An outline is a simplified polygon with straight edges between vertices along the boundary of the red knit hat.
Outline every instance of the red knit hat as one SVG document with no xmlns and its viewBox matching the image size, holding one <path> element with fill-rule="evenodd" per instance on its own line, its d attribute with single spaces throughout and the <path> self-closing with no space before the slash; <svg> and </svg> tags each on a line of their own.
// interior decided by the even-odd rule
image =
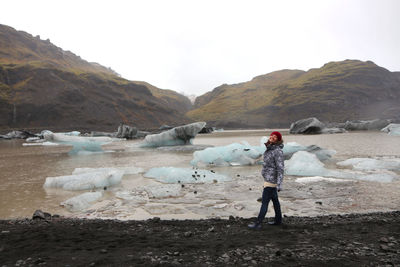
<svg viewBox="0 0 400 267">
<path fill-rule="evenodd" d="M 276 131 L 273 132 L 269 135 L 273 135 L 277 136 L 279 142 L 280 141 L 282 140 L 282 136 L 280 132 Z"/>
</svg>

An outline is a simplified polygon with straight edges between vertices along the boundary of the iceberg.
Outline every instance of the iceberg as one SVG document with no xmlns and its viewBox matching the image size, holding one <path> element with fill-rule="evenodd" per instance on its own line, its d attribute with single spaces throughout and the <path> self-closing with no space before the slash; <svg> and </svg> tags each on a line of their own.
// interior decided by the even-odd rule
<svg viewBox="0 0 400 267">
<path fill-rule="evenodd" d="M 114 140 L 109 137 L 86 137 L 71 135 L 66 135 L 62 133 L 54 133 L 47 130 L 43 135 L 44 139 L 50 142 L 73 146 L 73 149 L 68 154 L 74 155 L 81 151 L 99 152 L 103 152 L 101 145 L 110 143 Z"/>
<path fill-rule="evenodd" d="M 87 192 L 80 195 L 71 198 L 65 201 L 60 203 L 60 205 L 64 206 L 66 208 L 70 211 L 74 212 L 83 210 L 89 207 L 90 207 L 91 203 L 95 202 L 103 196 L 103 192 Z"/>
<path fill-rule="evenodd" d="M 189 183 L 210 183 L 230 181 L 231 178 L 211 171 L 199 169 L 186 168 L 164 167 L 160 167 L 158 168 L 153 168 L 144 174 L 144 177 L 157 179 L 155 180 L 165 183 L 178 183 L 182 184 Z"/>
<path fill-rule="evenodd" d="M 212 147 L 199 151 L 193 153 L 193 159 L 190 164 L 197 167 L 200 162 L 201 163 L 211 166 L 226 166 L 249 165 L 254 165 L 264 152 L 266 147 L 258 146 L 250 146 L 247 142 L 243 142 L 243 144 L 238 143 L 234 143 L 226 146 Z"/>
<path fill-rule="evenodd" d="M 316 118 L 315 117 L 311 117 L 311 118 L 302 119 L 295 122 L 291 124 L 289 132 L 291 134 L 320 134 L 325 127 L 325 124 L 321 122 Z"/>
<path fill-rule="evenodd" d="M 250 165 L 261 163 L 263 162 L 261 157 L 265 151 L 265 147 L 264 143 L 268 141 L 268 137 L 262 137 L 260 141 L 260 146 L 251 146 L 246 142 L 238 143 L 234 143 L 226 146 L 212 147 L 199 151 L 193 152 L 193 159 L 191 162 L 191 166 L 197 166 L 201 163 L 210 166 L 227 166 Z M 323 161 L 331 158 L 337 151 L 323 149 L 315 145 L 307 146 L 303 146 L 294 142 L 290 142 L 284 145 L 283 151 L 285 159 L 289 159 L 293 154 L 299 151 L 307 151 L 316 155 L 318 159 Z"/>
<path fill-rule="evenodd" d="M 182 126 L 176 127 L 158 134 L 147 135 L 144 140 L 140 145 L 142 147 L 151 147 L 170 146 L 183 145 L 188 144 L 192 144 L 192 141 L 199 132 L 203 129 L 206 124 L 205 122 L 198 122 Z"/>
<path fill-rule="evenodd" d="M 390 135 L 399 136 L 400 136 L 400 124 L 394 124 L 392 123 L 387 126 L 384 128 L 380 130 L 387 133 Z"/>
<path fill-rule="evenodd" d="M 319 160 L 324 161 L 330 159 L 336 152 L 335 150 L 331 150 L 323 149 L 318 146 L 314 145 L 307 146 L 303 146 L 295 142 L 287 142 L 289 143 L 285 144 L 284 148 L 282 149 L 285 157 L 285 159 L 289 159 L 293 154 L 299 151 L 306 151 L 315 154 Z"/>
<path fill-rule="evenodd" d="M 377 173 L 348 172 L 344 171 L 332 170 L 327 169 L 323 163 L 318 160 L 317 156 L 311 153 L 304 151 L 299 151 L 294 154 L 291 159 L 285 161 L 285 175 L 304 176 L 326 176 L 331 177 L 353 179 L 369 181 L 384 182 L 391 182 L 398 177 L 397 175 L 391 172 L 385 170 L 385 171 Z"/>
<path fill-rule="evenodd" d="M 124 173 L 123 171 L 109 170 L 111 171 L 105 171 L 91 172 L 72 175 L 53 177 L 47 177 L 43 188 L 61 188 L 65 190 L 84 190 L 97 188 L 101 188 L 108 187 L 120 183 L 121 180 Z"/>
<path fill-rule="evenodd" d="M 302 176 L 326 176 L 341 177 L 340 172 L 329 170 L 325 168 L 323 163 L 318 159 L 316 155 L 305 151 L 299 151 L 294 153 L 290 160 L 285 161 L 285 174 L 289 175 Z"/>
<path fill-rule="evenodd" d="M 339 162 L 335 163 L 340 166 L 351 166 L 356 170 L 391 170 L 395 171 L 400 170 L 400 161 L 386 160 L 381 160 L 369 158 L 352 158 L 344 161 Z"/>
<path fill-rule="evenodd" d="M 391 121 L 387 119 L 377 119 L 373 120 L 369 120 L 365 121 L 361 120 L 355 121 L 346 121 L 344 127 L 347 130 L 353 131 L 354 130 L 378 130 L 389 125 Z"/>
</svg>

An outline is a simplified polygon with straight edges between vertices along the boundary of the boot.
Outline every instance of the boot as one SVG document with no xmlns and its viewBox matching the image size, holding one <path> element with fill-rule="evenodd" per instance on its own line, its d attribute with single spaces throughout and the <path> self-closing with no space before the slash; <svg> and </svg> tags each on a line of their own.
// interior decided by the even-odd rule
<svg viewBox="0 0 400 267">
<path fill-rule="evenodd" d="M 254 222 L 249 224 L 248 223 L 248 227 L 251 229 L 260 230 L 262 227 L 261 223 L 257 221 Z"/>
</svg>

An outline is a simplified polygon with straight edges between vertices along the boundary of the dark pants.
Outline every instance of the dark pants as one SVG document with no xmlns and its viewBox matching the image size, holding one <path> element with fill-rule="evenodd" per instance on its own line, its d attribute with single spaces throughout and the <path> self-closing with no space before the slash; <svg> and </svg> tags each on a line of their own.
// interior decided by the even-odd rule
<svg viewBox="0 0 400 267">
<path fill-rule="evenodd" d="M 262 203 L 258 217 L 258 222 L 262 222 L 266 215 L 268 208 L 269 201 L 272 200 L 274 208 L 275 214 L 275 223 L 281 224 L 280 223 L 282 222 L 282 218 L 280 204 L 278 197 L 277 188 L 273 187 L 265 187 L 263 191 L 262 198 Z"/>
</svg>

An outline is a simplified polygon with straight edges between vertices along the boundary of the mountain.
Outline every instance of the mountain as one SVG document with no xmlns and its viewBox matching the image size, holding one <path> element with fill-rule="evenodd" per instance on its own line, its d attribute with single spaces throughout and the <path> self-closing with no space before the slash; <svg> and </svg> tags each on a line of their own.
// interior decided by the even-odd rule
<svg viewBox="0 0 400 267">
<path fill-rule="evenodd" d="M 85 130 L 115 130 L 121 122 L 144 129 L 157 128 L 162 124 L 175 125 L 191 122 L 184 114 L 192 107 L 189 99 L 171 90 L 163 90 L 144 82 L 134 82 L 121 78 L 116 72 L 97 63 L 91 63 L 84 60 L 69 51 L 65 51 L 54 45 L 48 40 L 42 40 L 27 33 L 0 24 L 0 129 L 23 128 L 70 130 L 76 129 Z"/>
<path fill-rule="evenodd" d="M 321 67 L 307 71 L 295 70 L 282 70 L 255 77 L 251 81 L 230 85 L 224 84 L 205 94 L 196 98 L 194 109 L 188 112 L 187 116 L 194 120 L 208 121 L 210 125 L 229 128 L 246 127 L 289 127 L 291 122 L 308 117 L 316 117 L 322 121 L 341 122 L 348 120 L 384 118 L 400 119 L 400 72 L 391 72 L 377 65 L 370 61 L 364 62 L 357 60 L 346 60 L 338 62 L 330 62 Z"/>
</svg>

